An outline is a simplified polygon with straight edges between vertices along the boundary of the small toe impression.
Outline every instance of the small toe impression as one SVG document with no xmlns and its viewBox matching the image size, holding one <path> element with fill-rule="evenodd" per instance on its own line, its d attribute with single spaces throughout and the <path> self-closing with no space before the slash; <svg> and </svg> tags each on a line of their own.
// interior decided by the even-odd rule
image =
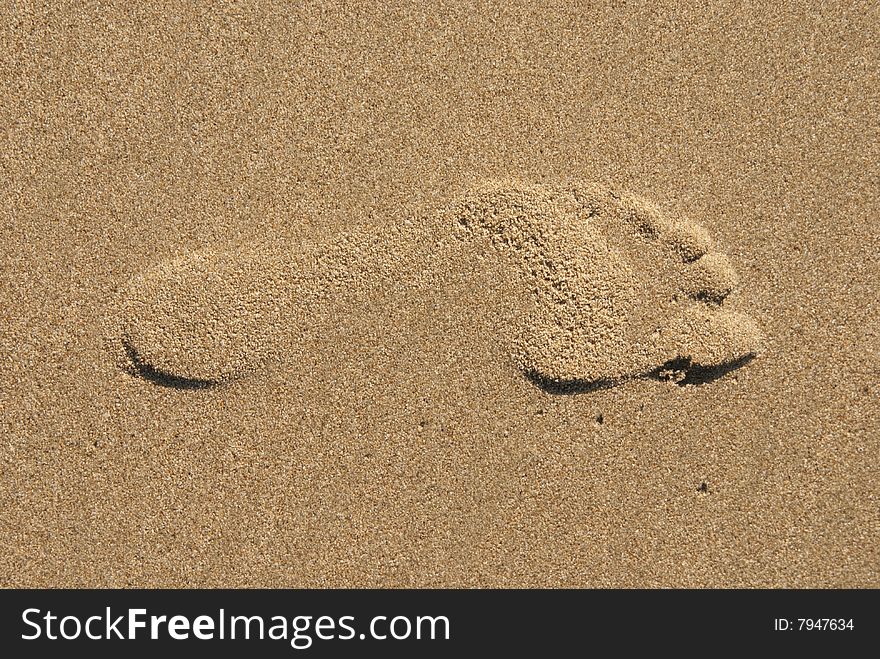
<svg viewBox="0 0 880 659">
<path fill-rule="evenodd" d="M 658 238 L 665 228 L 667 221 L 658 206 L 645 198 L 632 194 L 626 193 L 620 196 L 621 215 L 627 222 L 638 229 L 643 235 L 653 238 Z"/>
<path fill-rule="evenodd" d="M 672 219 L 666 216 L 656 204 L 636 195 L 624 194 L 620 199 L 622 216 L 629 223 L 637 228 L 643 235 L 657 239 L 679 255 L 684 262 L 694 261 L 710 251 L 712 244 L 711 238 L 707 230 L 697 223 L 680 218 Z"/>
<path fill-rule="evenodd" d="M 735 269 L 726 255 L 719 253 L 710 253 L 703 256 L 694 262 L 688 274 L 686 284 L 688 294 L 694 299 L 719 305 L 738 285 L 738 277 Z"/>
<path fill-rule="evenodd" d="M 701 258 L 709 252 L 712 247 L 711 237 L 706 229 L 698 223 L 680 218 L 675 220 L 668 220 L 661 236 L 664 243 L 680 255 L 683 261 L 691 262 Z"/>
</svg>

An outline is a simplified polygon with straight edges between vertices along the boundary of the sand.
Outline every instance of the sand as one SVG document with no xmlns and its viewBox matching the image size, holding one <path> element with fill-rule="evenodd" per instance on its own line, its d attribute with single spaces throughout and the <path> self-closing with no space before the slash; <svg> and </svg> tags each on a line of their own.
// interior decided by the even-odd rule
<svg viewBox="0 0 880 659">
<path fill-rule="evenodd" d="M 0 543 L 0 586 L 878 587 L 880 416 L 878 176 L 878 14 L 865 2 L 833 7 L 818 2 L 782 9 L 761 5 L 406 4 L 393 7 L 240 3 L 33 7 L 16 3 L 0 32 L 0 216 Z"/>
</svg>

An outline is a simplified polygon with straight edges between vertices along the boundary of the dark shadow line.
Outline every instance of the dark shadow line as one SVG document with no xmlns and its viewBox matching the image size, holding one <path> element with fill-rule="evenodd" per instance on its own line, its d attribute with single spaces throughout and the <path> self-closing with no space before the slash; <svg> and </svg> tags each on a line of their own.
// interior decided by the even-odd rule
<svg viewBox="0 0 880 659">
<path fill-rule="evenodd" d="M 701 385 L 710 383 L 744 366 L 753 360 L 756 355 L 752 352 L 737 359 L 713 366 L 706 366 L 694 363 L 689 359 L 678 359 L 670 361 L 646 375 L 655 379 L 667 379 L 661 374 L 670 370 L 685 373 L 684 377 L 675 383 L 680 386 L 693 385 Z"/>
<path fill-rule="evenodd" d="M 544 377 L 534 371 L 527 371 L 523 373 L 530 382 L 547 393 L 554 395 L 571 395 L 587 393 L 608 389 L 621 383 L 623 380 L 604 379 L 594 380 L 575 379 L 569 380 L 556 380 Z"/>
<path fill-rule="evenodd" d="M 131 375 L 141 378 L 153 384 L 179 390 L 195 390 L 211 388 L 219 384 L 215 381 L 211 380 L 188 378 L 172 374 L 161 370 L 145 362 L 140 354 L 127 337 L 124 337 L 121 342 L 130 363 L 130 368 L 126 369 Z"/>
<path fill-rule="evenodd" d="M 635 379 L 649 379 L 665 381 L 673 378 L 670 374 L 683 373 L 684 377 L 675 381 L 678 386 L 699 385 L 710 383 L 751 362 L 756 357 L 753 352 L 736 359 L 714 366 L 705 366 L 693 363 L 690 358 L 678 358 L 671 360 L 648 372 L 617 379 L 584 380 L 580 379 L 564 380 L 555 380 L 543 377 L 534 371 L 524 372 L 525 377 L 533 384 L 551 395 L 577 395 L 607 389 Z"/>
</svg>

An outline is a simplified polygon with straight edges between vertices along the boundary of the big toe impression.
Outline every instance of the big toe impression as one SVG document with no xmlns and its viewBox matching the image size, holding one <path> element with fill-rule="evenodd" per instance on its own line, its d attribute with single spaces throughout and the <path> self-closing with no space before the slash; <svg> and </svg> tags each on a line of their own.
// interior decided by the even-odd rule
<svg viewBox="0 0 880 659">
<path fill-rule="evenodd" d="M 689 358 L 693 363 L 703 366 L 715 366 L 731 363 L 747 357 L 758 355 L 763 349 L 764 337 L 756 322 L 749 315 L 721 308 L 714 308 L 703 305 L 696 305 L 681 321 L 677 331 L 681 341 L 679 352 L 680 356 Z"/>
</svg>

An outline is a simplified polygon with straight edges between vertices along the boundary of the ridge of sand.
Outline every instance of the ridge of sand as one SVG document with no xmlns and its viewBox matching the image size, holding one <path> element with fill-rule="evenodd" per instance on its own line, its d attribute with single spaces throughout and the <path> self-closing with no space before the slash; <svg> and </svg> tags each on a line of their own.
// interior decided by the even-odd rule
<svg viewBox="0 0 880 659">
<path fill-rule="evenodd" d="M 549 386 L 589 386 L 669 371 L 682 373 L 691 368 L 708 369 L 743 363 L 760 349 L 762 335 L 751 318 L 727 309 L 722 303 L 736 285 L 736 273 L 725 255 L 711 251 L 709 234 L 699 225 L 685 220 L 671 220 L 644 199 L 583 185 L 551 186 L 495 181 L 478 186 L 425 222 L 384 232 L 349 231 L 322 245 L 304 244 L 291 248 L 270 247 L 213 253 L 199 252 L 160 263 L 133 280 L 126 294 L 117 331 L 129 368 L 147 379 L 184 388 L 202 388 L 240 377 L 266 363 L 284 361 L 282 336 L 329 331 L 327 311 L 365 303 L 365 293 L 401 276 L 403 270 L 424 267 L 417 245 L 430 245 L 436 256 L 457 248 L 452 236 L 466 242 L 488 238 L 495 250 L 512 257 L 530 284 L 521 294 L 532 298 L 534 312 L 500 338 L 521 370 L 537 383 Z M 440 240 L 426 240 L 426 227 L 446 227 Z"/>
</svg>

